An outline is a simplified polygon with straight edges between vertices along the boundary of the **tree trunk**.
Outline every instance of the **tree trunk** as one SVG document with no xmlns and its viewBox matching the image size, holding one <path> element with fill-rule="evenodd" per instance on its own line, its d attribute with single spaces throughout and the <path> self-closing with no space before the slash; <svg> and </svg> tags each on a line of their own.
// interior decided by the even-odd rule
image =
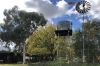
<svg viewBox="0 0 100 66">
<path fill-rule="evenodd" d="M 26 62 L 25 57 L 25 44 L 23 44 L 23 64 L 27 63 Z"/>
</svg>

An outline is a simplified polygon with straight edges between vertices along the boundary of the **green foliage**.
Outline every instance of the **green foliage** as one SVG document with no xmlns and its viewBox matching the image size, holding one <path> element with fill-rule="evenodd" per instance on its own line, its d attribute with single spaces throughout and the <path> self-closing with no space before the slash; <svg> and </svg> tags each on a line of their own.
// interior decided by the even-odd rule
<svg viewBox="0 0 100 66">
<path fill-rule="evenodd" d="M 40 27 L 39 30 L 36 31 L 29 37 L 28 42 L 27 53 L 32 54 L 30 55 L 35 54 L 43 55 L 42 54 L 44 55 L 45 54 L 54 54 L 55 53 L 54 49 L 54 45 L 55 45 L 57 39 L 55 37 L 55 31 L 54 33 L 55 27 L 51 26 L 48 27 L 44 28 L 45 27 Z"/>
<path fill-rule="evenodd" d="M 85 64 L 81 63 L 72 63 L 71 65 L 63 61 L 50 61 L 48 62 L 36 63 L 26 64 L 22 65 L 24 64 L 0 64 L 0 66 L 100 66 L 100 63 L 83 63 Z"/>
<path fill-rule="evenodd" d="M 83 47 L 82 42 L 82 32 L 80 30 L 76 30 L 72 37 L 73 42 L 73 46 L 74 50 L 76 56 L 81 57 L 82 57 L 82 51 Z"/>
<path fill-rule="evenodd" d="M 4 30 L 0 33 L 0 38 L 4 41 L 8 42 L 11 41 L 15 43 L 17 44 L 15 45 L 19 45 L 25 42 L 26 39 L 35 31 L 38 26 L 44 26 L 45 25 L 47 21 L 44 17 L 43 14 L 39 14 L 35 12 L 28 12 L 21 10 L 18 9 L 18 6 L 15 6 L 11 9 L 6 9 L 4 10 L 4 14 L 5 18 L 4 19 L 4 24 L 0 27 Z"/>
<path fill-rule="evenodd" d="M 42 27 L 41 27 L 37 30 L 28 38 L 27 53 L 31 55 L 44 55 L 53 54 L 55 58 L 56 54 L 57 56 L 58 42 L 58 36 L 55 35 L 55 27 L 51 25 L 49 26 L 44 27 L 46 28 Z M 60 36 L 59 41 L 59 57 L 64 58 L 66 58 L 67 55 L 69 59 L 70 53 L 70 49 L 71 49 L 72 53 L 73 56 L 74 54 L 73 49 L 71 48 L 68 48 L 69 46 L 68 41 L 69 37 Z"/>
<path fill-rule="evenodd" d="M 84 49 L 86 50 L 84 50 L 86 58 L 87 61 L 90 62 L 95 62 L 99 59 L 96 57 L 99 57 L 100 53 L 99 55 L 100 50 L 99 52 L 100 40 L 100 21 L 94 20 L 92 22 L 88 21 L 88 22 L 83 24 L 85 25 L 82 27 L 84 27 L 84 31 L 80 30 L 76 30 L 73 36 L 73 43 L 74 49 L 76 56 L 81 57 L 82 57 L 83 49 L 83 40 L 82 36 L 84 33 Z"/>
</svg>

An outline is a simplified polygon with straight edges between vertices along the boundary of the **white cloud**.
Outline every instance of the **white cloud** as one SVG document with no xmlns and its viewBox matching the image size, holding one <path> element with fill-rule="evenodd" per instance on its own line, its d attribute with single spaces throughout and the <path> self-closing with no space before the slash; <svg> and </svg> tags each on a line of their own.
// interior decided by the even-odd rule
<svg viewBox="0 0 100 66">
<path fill-rule="evenodd" d="M 79 14 L 75 9 L 75 4 L 72 8 L 66 11 L 66 14 L 70 16 L 70 15 L 75 14 L 79 15 Z"/>
<path fill-rule="evenodd" d="M 37 10 L 38 13 L 42 13 L 45 17 L 46 18 L 50 21 L 49 22 L 48 24 L 50 24 L 50 22 L 54 22 L 50 19 L 60 17 L 66 14 L 67 9 L 68 11 L 68 6 L 67 2 L 63 1 L 65 0 L 58 1 L 55 5 L 53 4 L 51 4 L 53 3 L 49 1 L 51 0 L 29 0 L 31 1 L 27 1 L 26 4 L 27 8 L 32 8 L 36 10 Z"/>
<path fill-rule="evenodd" d="M 73 33 L 75 30 L 73 27 L 72 29 Z"/>
<path fill-rule="evenodd" d="M 51 21 L 48 22 L 54 22 L 50 19 L 54 18 L 61 17 L 64 15 L 69 15 L 70 17 L 71 14 L 75 14 L 78 16 L 74 18 L 80 18 L 81 13 L 80 15 L 77 11 L 76 13 L 75 6 L 70 9 L 69 10 L 69 6 L 68 3 L 63 0 L 61 0 L 57 2 L 56 2 L 55 6 L 50 0 L 19 0 L 21 1 L 15 0 L 1 0 L 0 5 L 0 15 L 1 19 L 0 17 L 0 23 L 4 22 L 3 21 L 3 16 L 4 18 L 3 13 L 4 9 L 8 9 L 11 8 L 16 5 L 21 9 L 28 11 L 31 11 L 29 12 L 34 11 L 41 13 L 43 13 L 45 17 L 46 18 Z M 89 17 L 90 15 L 92 19 L 95 18 L 93 19 L 97 18 L 100 19 L 100 10 L 99 12 L 100 8 L 100 0 L 86 0 L 91 3 L 91 9 L 88 13 Z"/>
<path fill-rule="evenodd" d="M 21 1 L 15 0 L 1 0 L 0 3 L 0 23 L 3 23 L 3 19 L 4 17 L 3 13 L 4 9 L 9 9 L 16 5 L 19 6 L 20 9 L 22 9 L 26 10 L 25 2 L 29 0 L 19 0 Z"/>
<path fill-rule="evenodd" d="M 48 20 L 48 21 L 46 25 L 50 25 L 53 24 L 53 20 L 49 19 Z"/>
<path fill-rule="evenodd" d="M 51 0 L 19 0 L 21 1 L 15 0 L 2 0 L 0 3 L 0 9 L 1 7 L 0 11 L 0 15 L 2 18 L 0 18 L 0 23 L 3 23 L 3 16 L 4 17 L 3 13 L 4 9 L 9 9 L 16 5 L 21 9 L 24 10 L 28 11 L 32 12 L 30 11 L 35 11 L 41 13 L 43 13 L 45 17 L 46 18 L 51 21 L 50 19 L 52 18 L 56 18 L 56 17 L 64 15 L 67 9 L 68 5 L 64 0 L 57 2 L 57 4 L 55 5 L 51 4 L 53 3 L 49 1 Z M 26 1 L 26 3 L 28 7 L 26 7 L 25 3 Z"/>
<path fill-rule="evenodd" d="M 90 2 L 91 6 L 91 11 L 90 9 L 89 13 L 92 17 L 93 19 L 98 18 L 96 19 L 100 19 L 100 0 L 88 0 L 86 1 Z"/>
<path fill-rule="evenodd" d="M 84 19 L 79 19 L 79 22 L 84 23 L 88 22 L 87 21 L 87 19 L 82 20 Z"/>
<path fill-rule="evenodd" d="M 26 4 L 28 8 L 32 8 L 37 10 L 37 12 L 44 14 L 45 17 L 49 19 L 59 17 L 65 14 L 66 12 L 67 9 L 68 11 L 68 4 L 63 0 L 56 3 L 58 4 L 54 5 L 48 0 L 32 0 L 27 2 L 26 3 Z"/>
<path fill-rule="evenodd" d="M 91 4 L 91 8 L 89 12 L 87 13 L 90 19 L 96 19 L 94 18 L 100 19 L 100 0 L 86 0 Z"/>
<path fill-rule="evenodd" d="M 69 15 L 70 17 L 71 14 L 75 14 L 78 16 L 76 17 L 74 18 L 80 19 L 78 18 L 82 18 L 82 14 L 79 14 L 75 9 L 75 7 L 76 3 L 70 10 L 69 7 L 68 3 L 63 0 L 57 2 L 56 5 L 52 4 L 53 3 L 49 1 L 51 0 L 31 0 L 27 2 L 26 3 L 27 7 L 32 8 L 37 10 L 37 12 L 45 14 L 43 15 L 50 20 L 51 18 L 62 17 L 64 15 Z M 100 8 L 99 6 L 100 2 L 99 3 L 100 0 L 86 0 L 90 2 L 92 6 L 91 5 L 91 9 L 88 13 L 88 16 L 92 16 L 89 18 L 99 18 L 100 20 L 100 10 L 99 12 Z M 82 20 L 81 19 L 78 21 L 82 22 Z"/>
</svg>

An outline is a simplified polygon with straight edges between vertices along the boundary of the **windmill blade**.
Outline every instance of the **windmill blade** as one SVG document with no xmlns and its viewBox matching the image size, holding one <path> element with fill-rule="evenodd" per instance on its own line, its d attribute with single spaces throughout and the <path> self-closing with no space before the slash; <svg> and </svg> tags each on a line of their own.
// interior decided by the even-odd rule
<svg viewBox="0 0 100 66">
<path fill-rule="evenodd" d="M 76 4 L 76 2 L 68 2 L 68 4 Z"/>
</svg>

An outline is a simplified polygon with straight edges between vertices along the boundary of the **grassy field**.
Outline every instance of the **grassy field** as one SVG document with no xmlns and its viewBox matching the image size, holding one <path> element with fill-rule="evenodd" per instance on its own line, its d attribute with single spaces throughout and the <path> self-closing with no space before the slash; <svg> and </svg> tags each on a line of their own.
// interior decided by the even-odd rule
<svg viewBox="0 0 100 66">
<path fill-rule="evenodd" d="M 50 62 L 42 62 L 38 63 L 26 64 L 22 65 L 24 64 L 0 64 L 0 66 L 100 66 L 100 63 L 83 63 L 85 64 L 81 63 L 73 63 L 69 64 L 64 61 L 54 61 Z"/>
</svg>

